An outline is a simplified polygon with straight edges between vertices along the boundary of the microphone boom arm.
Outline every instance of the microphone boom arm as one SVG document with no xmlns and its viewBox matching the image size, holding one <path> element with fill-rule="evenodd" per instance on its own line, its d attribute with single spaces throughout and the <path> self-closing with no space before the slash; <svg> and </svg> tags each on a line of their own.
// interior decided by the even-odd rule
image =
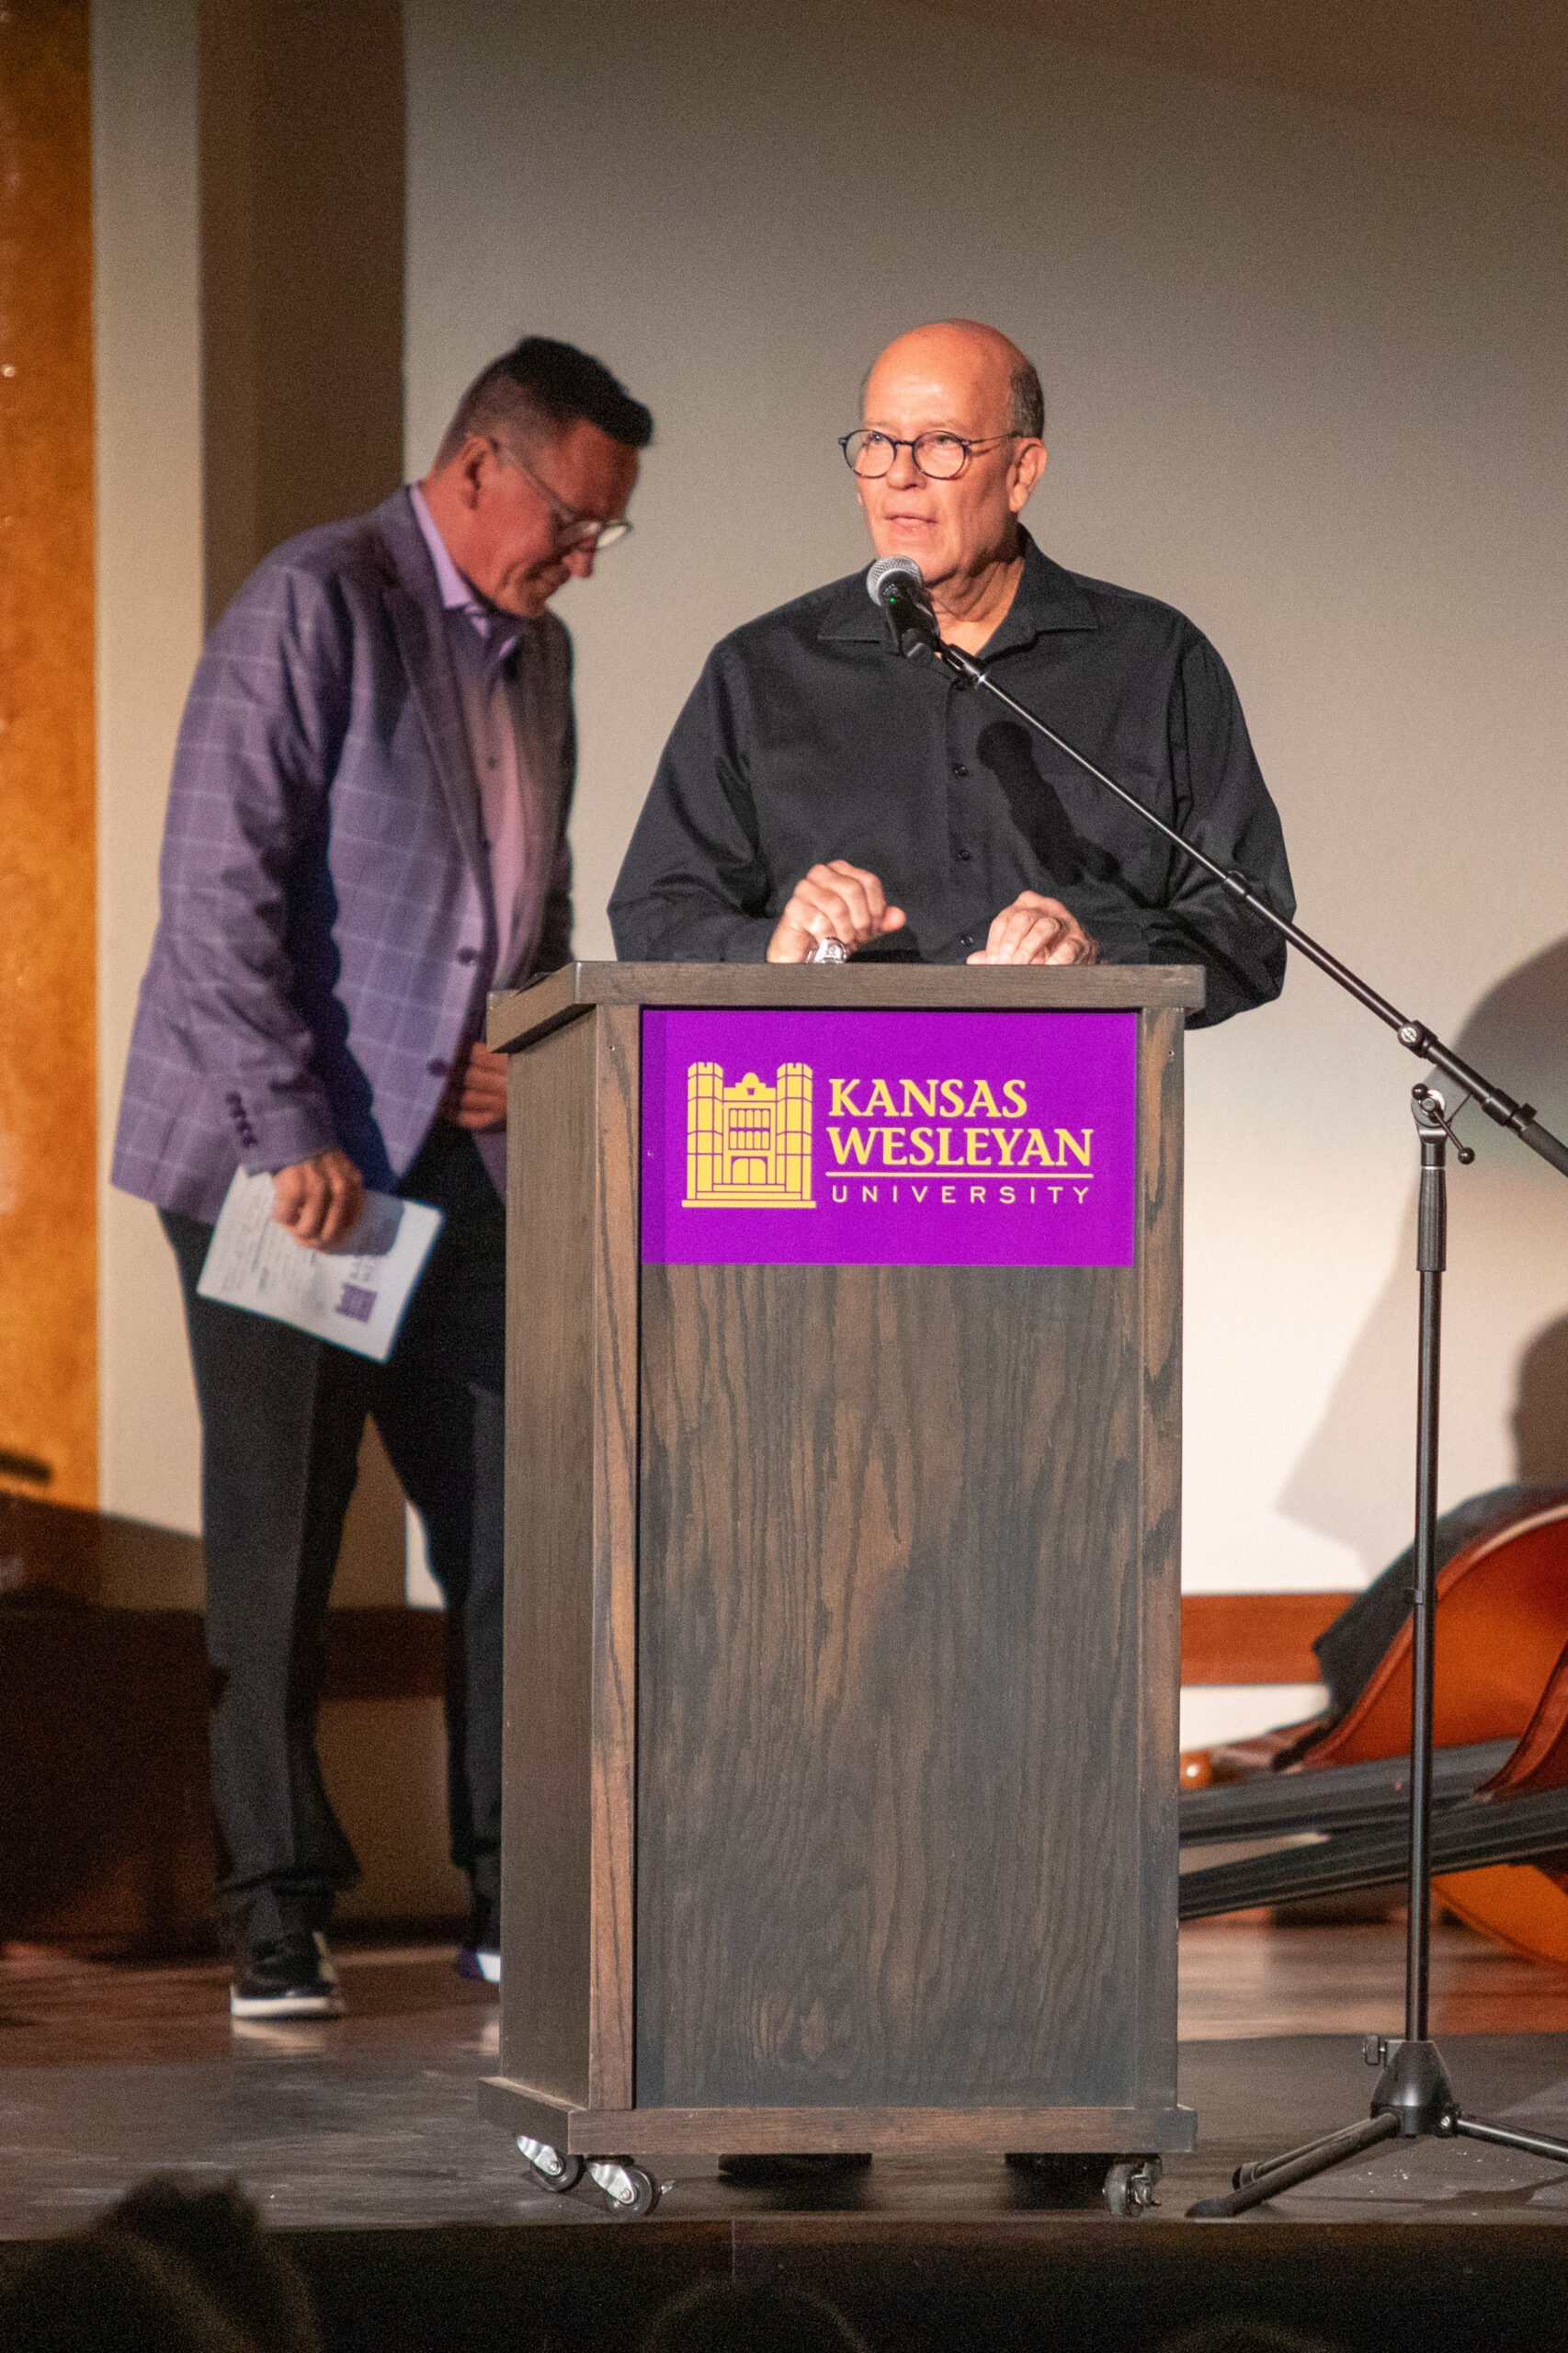
<svg viewBox="0 0 1568 2353">
<path fill-rule="evenodd" d="M 937 639 L 927 648 L 934 658 L 968 686 L 985 689 L 1010 711 L 1072 760 L 1277 932 L 1391 1030 L 1409 1051 L 1455 1079 L 1494 1123 L 1506 1129 L 1561 1174 L 1568 1177 L 1568 1145 L 1539 1123 L 1534 1106 L 1515 1100 L 1456 1054 L 1424 1023 L 1404 1014 L 1296 923 L 1280 915 L 1244 873 L 1222 867 L 1187 841 L 1127 790 L 994 682 L 986 670 L 964 651 Z"/>
</svg>

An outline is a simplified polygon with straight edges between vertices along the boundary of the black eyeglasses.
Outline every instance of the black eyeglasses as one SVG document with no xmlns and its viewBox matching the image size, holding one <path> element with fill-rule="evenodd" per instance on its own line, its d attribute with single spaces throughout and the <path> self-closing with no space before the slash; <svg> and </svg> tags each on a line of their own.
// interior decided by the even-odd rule
<svg viewBox="0 0 1568 2353">
<path fill-rule="evenodd" d="M 632 526 L 627 517 L 603 521 L 565 506 L 518 454 L 493 438 L 491 445 L 503 463 L 510 464 L 524 474 L 544 500 L 550 512 L 558 546 L 564 551 L 585 548 L 596 553 L 619 540 L 631 532 Z"/>
<path fill-rule="evenodd" d="M 1011 433 L 972 440 L 947 431 L 928 430 L 911 440 L 895 438 L 874 429 L 860 429 L 840 438 L 839 445 L 850 468 L 861 478 L 880 478 L 891 471 L 900 449 L 908 448 L 916 468 L 929 478 L 941 480 L 955 479 L 964 469 L 971 454 L 1020 436 Z"/>
</svg>

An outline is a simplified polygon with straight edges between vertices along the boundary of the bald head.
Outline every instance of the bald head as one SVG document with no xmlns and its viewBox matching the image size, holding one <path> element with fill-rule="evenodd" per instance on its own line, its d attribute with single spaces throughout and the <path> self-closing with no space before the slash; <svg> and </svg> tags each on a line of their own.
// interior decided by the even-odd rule
<svg viewBox="0 0 1568 2353">
<path fill-rule="evenodd" d="M 878 555 L 909 555 L 916 559 L 939 615 L 960 628 L 960 614 L 975 608 L 983 617 L 1010 598 L 1021 563 L 1017 518 L 1045 469 L 1040 388 L 1034 367 L 1010 339 L 978 321 L 954 320 L 920 327 L 898 337 L 878 357 L 866 381 L 863 412 L 864 440 L 856 445 L 857 490 Z"/>
<path fill-rule="evenodd" d="M 978 321 L 956 319 L 918 327 L 894 339 L 875 360 L 865 382 L 863 407 L 869 421 L 874 387 L 883 371 L 896 380 L 915 379 L 951 386 L 956 394 L 969 393 L 995 422 L 994 429 L 1038 439 L 1043 432 L 1044 410 L 1040 381 L 1034 364 L 1017 346 L 997 330 Z"/>
</svg>

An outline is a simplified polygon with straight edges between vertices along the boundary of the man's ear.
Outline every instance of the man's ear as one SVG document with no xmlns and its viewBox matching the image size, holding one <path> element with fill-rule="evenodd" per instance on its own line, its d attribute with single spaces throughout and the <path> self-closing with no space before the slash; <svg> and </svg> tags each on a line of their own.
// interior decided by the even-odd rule
<svg viewBox="0 0 1568 2353">
<path fill-rule="evenodd" d="M 1024 443 L 1015 455 L 1009 489 L 1009 502 L 1012 513 L 1018 514 L 1028 500 L 1045 470 L 1048 456 L 1043 442 L 1034 438 Z"/>
<path fill-rule="evenodd" d="M 481 489 L 481 478 L 485 463 L 494 454 L 490 442 L 482 435 L 471 434 L 465 441 L 454 464 L 455 482 L 463 503 L 471 508 L 477 506 Z"/>
</svg>

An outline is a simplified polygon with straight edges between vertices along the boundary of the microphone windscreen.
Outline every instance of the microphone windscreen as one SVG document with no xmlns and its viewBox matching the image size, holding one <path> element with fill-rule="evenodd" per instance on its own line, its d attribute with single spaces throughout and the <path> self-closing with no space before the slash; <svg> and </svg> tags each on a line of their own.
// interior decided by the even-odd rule
<svg viewBox="0 0 1568 2353">
<path fill-rule="evenodd" d="M 904 578 L 919 588 L 924 585 L 923 573 L 916 560 L 907 555 L 891 555 L 875 560 L 869 567 L 865 575 L 867 592 L 872 602 L 881 607 L 885 586 L 892 581 Z"/>
</svg>

